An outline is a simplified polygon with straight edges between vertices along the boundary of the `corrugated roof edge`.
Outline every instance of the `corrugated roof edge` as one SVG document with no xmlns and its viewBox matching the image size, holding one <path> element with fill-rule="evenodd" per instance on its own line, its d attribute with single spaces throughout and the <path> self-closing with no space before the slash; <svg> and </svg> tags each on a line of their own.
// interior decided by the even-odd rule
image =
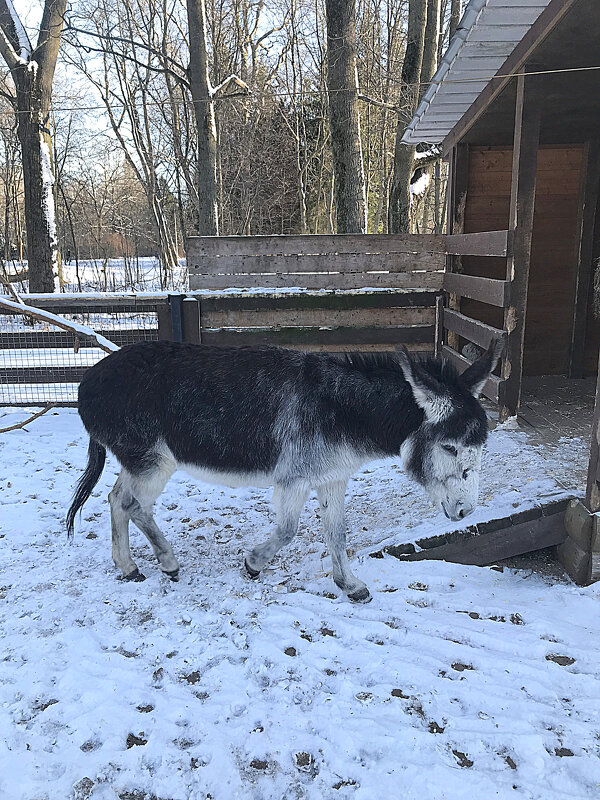
<svg viewBox="0 0 600 800">
<path fill-rule="evenodd" d="M 449 45 L 442 58 L 440 64 L 413 117 L 406 129 L 401 141 L 406 144 L 418 144 L 424 140 L 413 132 L 415 128 L 436 94 L 443 80 L 460 50 L 468 34 L 478 18 L 482 10 L 489 0 L 470 0 Z M 438 140 L 428 139 L 429 143 L 436 143 L 443 140 L 442 134 Z"/>
</svg>

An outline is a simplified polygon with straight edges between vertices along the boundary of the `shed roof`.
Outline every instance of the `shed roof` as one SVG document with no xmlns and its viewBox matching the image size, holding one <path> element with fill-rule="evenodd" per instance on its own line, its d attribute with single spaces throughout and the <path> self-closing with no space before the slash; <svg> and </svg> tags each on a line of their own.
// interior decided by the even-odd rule
<svg viewBox="0 0 600 800">
<path fill-rule="evenodd" d="M 438 143 L 442 141 L 480 94 L 551 0 L 470 0 L 457 29 L 432 80 L 403 136 L 403 143 L 417 144 L 421 142 Z"/>
</svg>

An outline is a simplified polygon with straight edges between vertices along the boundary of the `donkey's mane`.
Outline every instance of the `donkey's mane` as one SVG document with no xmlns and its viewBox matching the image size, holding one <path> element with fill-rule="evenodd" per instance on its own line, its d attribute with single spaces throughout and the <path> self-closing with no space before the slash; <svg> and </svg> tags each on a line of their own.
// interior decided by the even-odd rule
<svg viewBox="0 0 600 800">
<path fill-rule="evenodd" d="M 357 370 L 367 375 L 395 372 L 401 374 L 400 363 L 395 353 L 370 353 L 358 352 L 344 354 L 345 363 Z M 454 365 L 450 361 L 438 359 L 432 356 L 412 356 L 414 362 L 422 369 L 443 385 L 449 388 L 464 389 L 460 374 Z"/>
</svg>

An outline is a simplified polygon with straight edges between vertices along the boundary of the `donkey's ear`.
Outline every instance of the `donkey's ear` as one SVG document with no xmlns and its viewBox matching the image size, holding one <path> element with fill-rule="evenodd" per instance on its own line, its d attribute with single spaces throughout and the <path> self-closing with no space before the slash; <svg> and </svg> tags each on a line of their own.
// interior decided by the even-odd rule
<svg viewBox="0 0 600 800">
<path fill-rule="evenodd" d="M 451 410 L 450 400 L 443 386 L 416 361 L 411 358 L 406 348 L 403 346 L 397 349 L 397 357 L 404 376 L 412 390 L 413 396 L 418 406 L 422 408 L 428 421 L 436 423 L 441 421 Z"/>
<path fill-rule="evenodd" d="M 504 339 L 499 338 L 492 341 L 487 351 L 469 367 L 464 372 L 461 377 L 467 388 L 475 398 L 478 398 L 486 381 L 494 369 L 504 349 L 505 345 Z"/>
</svg>

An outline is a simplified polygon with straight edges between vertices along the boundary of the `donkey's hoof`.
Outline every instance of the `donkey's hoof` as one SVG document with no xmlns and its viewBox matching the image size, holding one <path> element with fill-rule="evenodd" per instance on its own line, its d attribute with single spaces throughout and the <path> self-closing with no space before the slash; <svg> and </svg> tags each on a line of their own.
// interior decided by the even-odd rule
<svg viewBox="0 0 600 800">
<path fill-rule="evenodd" d="M 258 570 L 256 570 L 249 566 L 247 559 L 245 559 L 244 564 L 246 571 L 248 575 L 252 580 L 256 580 L 261 572 Z"/>
<path fill-rule="evenodd" d="M 356 591 L 348 594 L 348 598 L 353 602 L 366 604 L 365 603 L 371 602 L 372 598 L 368 588 L 366 586 Z"/>
<path fill-rule="evenodd" d="M 138 568 L 136 567 L 132 572 L 125 576 L 121 579 L 125 581 L 142 582 L 146 579 L 144 575 L 140 573 Z"/>
<path fill-rule="evenodd" d="M 176 569 L 171 571 L 164 571 L 164 573 L 170 580 L 174 582 L 178 582 L 179 578 L 179 568 Z"/>
</svg>

